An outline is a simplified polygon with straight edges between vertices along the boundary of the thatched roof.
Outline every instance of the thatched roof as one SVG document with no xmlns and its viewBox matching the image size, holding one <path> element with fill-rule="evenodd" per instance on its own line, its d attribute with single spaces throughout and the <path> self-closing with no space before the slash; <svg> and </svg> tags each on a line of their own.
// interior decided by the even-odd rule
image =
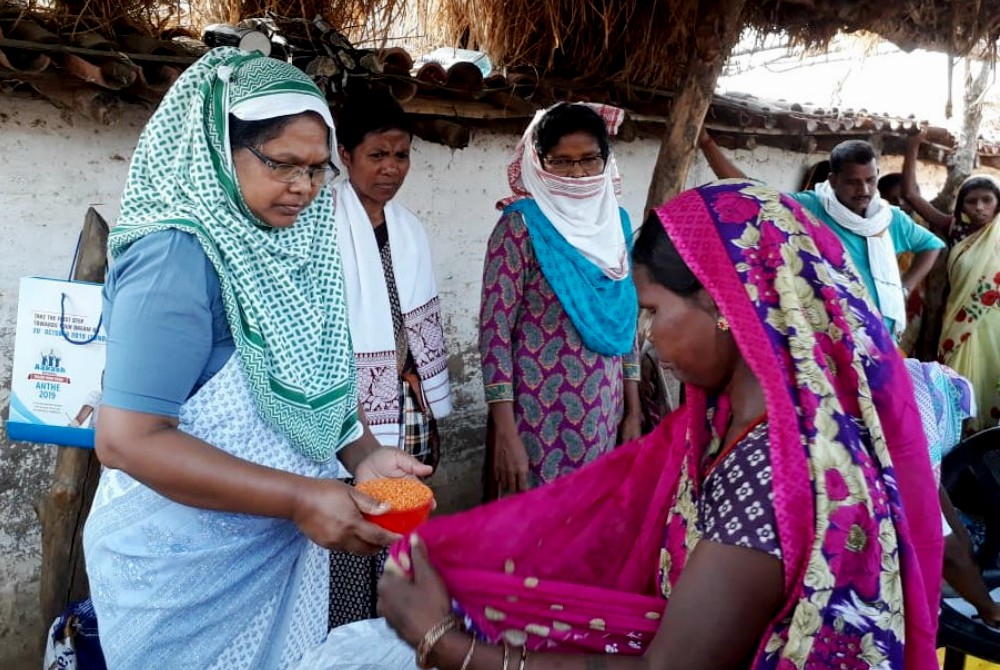
<svg viewBox="0 0 1000 670">
<path fill-rule="evenodd" d="M 387 87 L 422 123 L 425 138 L 457 147 L 468 141 L 468 128 L 483 124 L 521 126 L 536 110 L 560 99 L 591 100 L 619 105 L 629 110 L 632 128 L 660 123 L 673 104 L 673 90 L 692 50 L 675 46 L 715 32 L 688 29 L 702 18 L 700 3 L 593 0 L 576 7 L 573 22 L 554 19 L 572 3 L 565 1 L 437 0 L 436 22 L 442 29 L 462 32 L 465 45 L 486 48 L 497 62 L 508 64 L 504 73 L 484 78 L 474 65 L 447 71 L 433 64 L 412 72 L 413 58 L 402 49 L 356 49 L 332 26 L 378 38 L 374 26 L 390 22 L 405 0 L 349 0 L 335 4 L 316 0 L 254 0 L 221 2 L 168 0 L 0 0 L 0 94 L 39 94 L 71 114 L 85 114 L 112 123 L 122 103 L 155 104 L 175 78 L 208 47 L 196 39 L 205 23 L 271 17 L 261 30 L 276 30 L 289 46 L 290 58 L 326 90 L 334 107 L 352 85 Z M 897 151 L 917 120 L 836 109 L 812 109 L 785 102 L 717 95 L 706 121 L 731 146 L 766 144 L 796 151 L 823 150 L 845 137 L 877 138 L 887 152 Z M 799 41 L 821 41 L 833 35 L 838 27 L 879 29 L 896 39 L 933 46 L 948 36 L 940 16 L 951 16 L 948 2 L 924 7 L 918 2 L 885 5 L 851 19 L 852 1 L 813 7 L 811 0 L 748 4 L 744 15 L 756 27 L 783 26 Z M 992 45 L 1000 20 L 1000 0 L 972 4 L 956 21 L 956 50 Z M 928 158 L 941 162 L 955 143 L 945 129 L 937 129 L 937 148 Z M 983 161 L 999 161 L 1000 146 L 988 141 L 980 145 Z M 994 8 L 998 18 L 975 20 Z"/>
<path fill-rule="evenodd" d="M 714 2 L 680 0 L 420 0 L 438 11 L 435 26 L 442 41 L 484 49 L 502 66 L 537 68 L 559 76 L 588 79 L 613 78 L 637 85 L 676 90 L 697 44 L 712 39 L 716 32 L 711 25 Z M 918 47 L 943 50 L 962 55 L 975 51 L 992 54 L 1000 31 L 1000 0 L 793 0 L 747 0 L 743 12 L 743 24 L 765 33 L 785 32 L 794 44 L 823 45 L 840 31 L 872 31 L 906 49 Z M 724 52 L 732 45 L 716 45 Z"/>
<path fill-rule="evenodd" d="M 874 33 L 906 50 L 917 48 L 942 51 L 960 55 L 978 52 L 982 55 L 992 55 L 1000 32 L 1000 3 L 995 0 L 891 0 L 883 2 L 856 0 L 768 0 L 748 3 L 747 23 L 764 32 L 784 31 L 797 41 L 805 43 L 823 43 L 838 33 L 863 31 Z"/>
<path fill-rule="evenodd" d="M 158 38 L 166 31 L 188 30 L 194 36 L 209 22 L 235 23 L 243 19 L 270 15 L 310 21 L 319 16 L 352 38 L 388 38 L 402 10 L 414 10 L 422 15 L 425 30 L 443 44 L 485 49 L 499 66 L 588 81 L 612 79 L 632 85 L 675 90 L 695 50 L 693 46 L 713 39 L 712 12 L 716 3 L 693 0 L 0 0 L 0 14 L 26 10 L 50 16 L 61 25 L 70 24 L 74 33 L 96 32 L 110 39 L 112 33 L 127 31 Z M 923 47 L 962 55 L 975 51 L 992 55 L 1000 30 L 1000 0 L 747 0 L 743 12 L 743 24 L 765 33 L 786 33 L 795 44 L 823 45 L 838 32 L 869 31 L 906 48 Z M 730 45 L 715 45 L 723 55 Z"/>
<path fill-rule="evenodd" d="M 45 17 L 71 30 L 72 34 L 94 31 L 107 37 L 120 32 L 137 32 L 148 37 L 159 37 L 180 32 L 196 37 L 207 24 L 220 23 L 234 24 L 244 19 L 270 15 L 310 21 L 319 16 L 332 25 L 340 27 L 356 27 L 355 36 L 367 30 L 374 36 L 382 35 L 385 26 L 392 25 L 398 13 L 405 5 L 404 0 L 0 0 L 0 16 L 10 17 L 22 13 Z"/>
</svg>

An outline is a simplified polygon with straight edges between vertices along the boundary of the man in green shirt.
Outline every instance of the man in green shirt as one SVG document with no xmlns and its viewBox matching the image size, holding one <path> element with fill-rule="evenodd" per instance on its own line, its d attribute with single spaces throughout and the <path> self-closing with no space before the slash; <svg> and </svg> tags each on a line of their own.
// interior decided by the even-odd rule
<svg viewBox="0 0 1000 670">
<path fill-rule="evenodd" d="M 877 190 L 878 170 L 876 151 L 869 143 L 861 140 L 848 140 L 835 146 L 830 155 L 831 172 L 827 181 L 818 183 L 814 190 L 791 194 L 805 209 L 835 232 L 848 252 L 874 303 L 881 313 L 891 333 L 898 340 L 906 325 L 905 301 L 910 292 L 917 287 L 930 270 L 944 245 L 942 241 L 900 209 L 882 200 Z M 706 132 L 699 137 L 699 145 L 713 171 L 719 178 L 747 178 L 744 174 L 730 162 Z M 912 252 L 916 256 L 906 274 L 900 275 L 897 256 L 905 252 Z"/>
</svg>

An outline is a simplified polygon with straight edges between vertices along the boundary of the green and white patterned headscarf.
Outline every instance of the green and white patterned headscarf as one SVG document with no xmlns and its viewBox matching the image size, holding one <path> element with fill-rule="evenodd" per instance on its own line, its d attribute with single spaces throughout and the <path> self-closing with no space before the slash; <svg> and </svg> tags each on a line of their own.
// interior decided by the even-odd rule
<svg viewBox="0 0 1000 670">
<path fill-rule="evenodd" d="M 316 461 L 327 461 L 341 447 L 360 436 L 355 376 L 343 276 L 336 238 L 332 194 L 325 187 L 290 229 L 270 228 L 251 214 L 240 192 L 229 145 L 228 120 L 230 112 L 245 120 L 258 120 L 308 111 L 321 113 L 330 129 L 331 143 L 335 133 L 326 101 L 313 82 L 300 70 L 284 62 L 230 48 L 213 49 L 185 71 L 169 91 L 143 131 L 131 163 L 119 220 L 109 239 L 109 251 L 114 259 L 142 236 L 171 227 L 195 235 L 218 273 L 228 322 L 258 407 L 264 418 L 304 455 Z"/>
</svg>

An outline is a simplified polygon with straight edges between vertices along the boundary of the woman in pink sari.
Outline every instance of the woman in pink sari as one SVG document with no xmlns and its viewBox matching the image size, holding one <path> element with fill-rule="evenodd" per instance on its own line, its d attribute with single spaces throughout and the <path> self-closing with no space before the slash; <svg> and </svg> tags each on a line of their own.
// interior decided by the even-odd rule
<svg viewBox="0 0 1000 670">
<path fill-rule="evenodd" d="M 654 312 L 650 334 L 661 360 L 687 384 L 687 403 L 651 434 L 546 487 L 461 514 L 433 520 L 395 549 L 393 567 L 380 586 L 380 600 L 389 625 L 417 651 L 418 665 L 449 670 L 507 670 L 664 668 L 674 670 L 869 668 L 919 670 L 937 668 L 934 645 L 941 558 L 941 531 L 926 442 L 905 366 L 837 238 L 790 199 L 757 182 L 725 181 L 688 191 L 655 212 L 646 223 L 634 247 L 635 278 L 641 306 Z"/>
</svg>

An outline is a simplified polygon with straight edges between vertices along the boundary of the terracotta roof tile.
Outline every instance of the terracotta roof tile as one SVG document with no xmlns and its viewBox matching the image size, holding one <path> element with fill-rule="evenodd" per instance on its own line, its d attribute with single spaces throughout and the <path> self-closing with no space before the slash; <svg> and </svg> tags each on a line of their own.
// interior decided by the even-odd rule
<svg viewBox="0 0 1000 670">
<path fill-rule="evenodd" d="M 412 74 L 413 58 L 399 47 L 380 51 L 353 48 L 342 35 L 324 24 L 315 24 L 311 33 L 300 20 L 282 35 L 282 48 L 291 52 L 292 61 L 311 75 L 335 105 L 358 82 L 387 87 L 411 114 L 445 119 L 446 124 L 427 123 L 428 137 L 449 144 L 468 141 L 468 132 L 455 132 L 454 123 L 509 119 L 523 123 L 536 110 L 560 99 L 599 101 L 626 107 L 634 124 L 660 123 L 672 100 L 672 93 L 609 82 L 599 86 L 539 77 L 533 72 L 522 68 L 484 78 L 476 66 L 445 68 L 431 62 Z M 157 38 L 126 29 L 110 35 L 93 29 L 73 32 L 67 27 L 53 26 L 37 15 L 0 16 L 0 95 L 40 94 L 68 111 L 82 112 L 108 123 L 115 119 L 114 106 L 123 103 L 155 104 L 183 69 L 208 48 L 182 32 Z M 748 94 L 717 95 L 705 122 L 726 145 L 735 146 L 770 144 L 796 151 L 823 151 L 846 137 L 875 137 L 884 151 L 900 153 L 904 137 L 919 125 L 917 119 L 850 109 L 827 109 L 804 102 L 762 99 Z M 955 147 L 955 139 L 945 128 L 929 128 L 931 146 L 928 158 L 941 162 Z M 1000 144 L 981 141 L 980 154 L 995 161 L 1000 155 Z"/>
</svg>

